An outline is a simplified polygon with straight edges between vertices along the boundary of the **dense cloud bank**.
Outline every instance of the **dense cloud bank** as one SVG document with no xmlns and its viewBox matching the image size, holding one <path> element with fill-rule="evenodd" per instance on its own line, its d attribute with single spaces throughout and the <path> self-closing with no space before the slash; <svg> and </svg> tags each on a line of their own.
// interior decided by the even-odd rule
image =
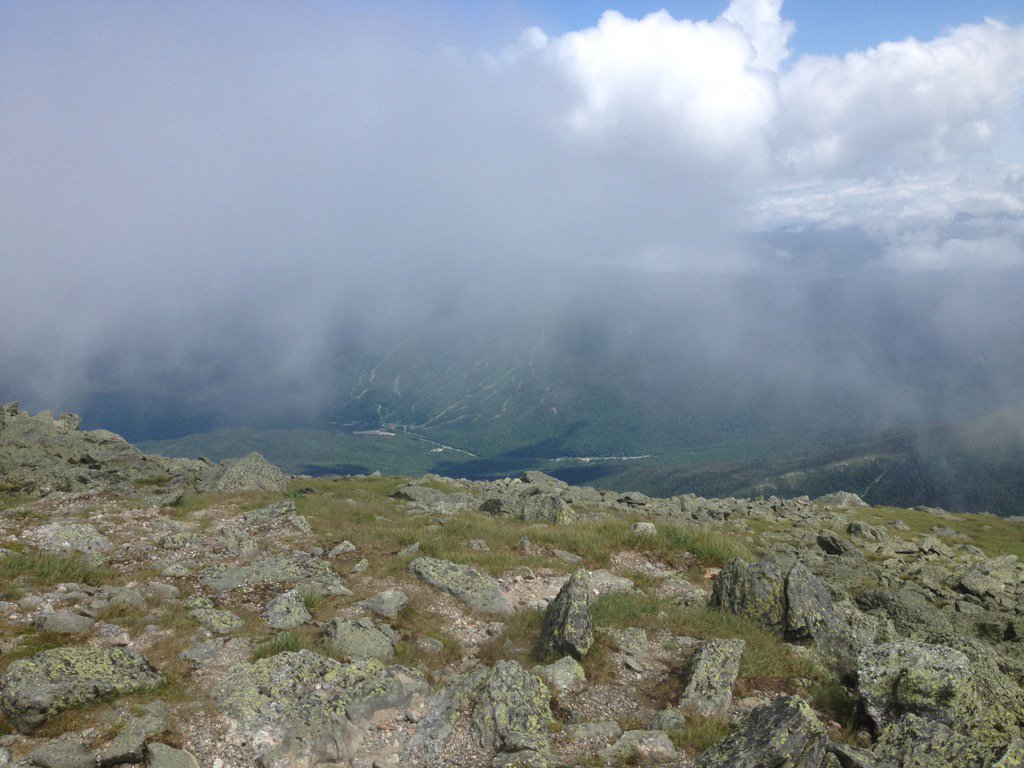
<svg viewBox="0 0 1024 768">
<path fill-rule="evenodd" d="M 1024 29 L 989 21 L 955 27 L 934 40 L 886 42 L 839 57 L 789 55 L 793 27 L 775 0 L 735 0 L 713 21 L 676 19 L 664 11 L 636 20 L 608 10 L 593 27 L 555 36 L 532 27 L 501 50 L 482 51 L 471 34 L 423 17 L 402 20 L 362 5 L 285 7 L 93 4 L 76 8 L 13 3 L 0 10 L 0 145 L 0 266 L 0 394 L 44 405 L 79 406 L 91 392 L 113 388 L 189 395 L 194 414 L 216 414 L 241 397 L 249 404 L 231 418 L 259 418 L 285 401 L 312 418 L 337 394 L 337 369 L 358 349 L 415 334 L 453 355 L 486 317 L 498 338 L 523 328 L 524 307 L 558 338 L 560 329 L 608 328 L 591 358 L 639 350 L 666 379 L 679 361 L 734 382 L 788 377 L 796 391 L 840 382 L 868 403 L 882 384 L 885 414 L 943 416 L 951 399 L 1015 403 L 1022 394 L 1013 382 L 1024 332 L 1017 316 L 1024 259 Z M 676 273 L 671 279 L 640 277 L 621 290 L 623 270 Z M 907 358 L 928 357 L 931 387 Z M 658 282 L 689 291 L 649 290 Z M 592 312 L 598 294 L 608 311 Z"/>
</svg>

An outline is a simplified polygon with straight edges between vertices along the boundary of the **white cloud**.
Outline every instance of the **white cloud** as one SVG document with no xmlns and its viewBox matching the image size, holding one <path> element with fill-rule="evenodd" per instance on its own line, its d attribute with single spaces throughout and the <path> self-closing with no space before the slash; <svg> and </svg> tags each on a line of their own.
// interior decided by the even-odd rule
<svg viewBox="0 0 1024 768">
<path fill-rule="evenodd" d="M 1007 112 L 1018 106 L 1024 81 L 1024 27 L 1012 28 L 989 20 L 985 24 L 960 26 L 941 38 L 925 42 L 912 39 L 883 43 L 869 51 L 851 53 L 843 57 L 805 57 L 795 62 L 791 70 L 780 79 L 777 154 L 781 163 L 796 174 L 863 174 L 897 172 L 959 162 L 990 150 Z"/>
<path fill-rule="evenodd" d="M 736 17 L 705 21 L 675 20 L 664 10 L 634 21 L 615 11 L 604 12 L 597 26 L 551 39 L 547 49 L 559 72 L 578 88 L 578 102 L 571 106 L 571 124 L 583 139 L 610 143 L 618 149 L 637 142 L 656 141 L 667 145 L 681 158 L 732 164 L 764 159 L 767 138 L 764 133 L 774 118 L 777 102 L 773 76 L 764 69 L 778 58 L 779 27 L 777 17 L 774 35 L 764 10 L 773 4 L 748 0 L 729 7 Z M 753 40 L 743 25 L 755 25 Z M 754 46 L 768 45 L 763 53 Z"/>
</svg>

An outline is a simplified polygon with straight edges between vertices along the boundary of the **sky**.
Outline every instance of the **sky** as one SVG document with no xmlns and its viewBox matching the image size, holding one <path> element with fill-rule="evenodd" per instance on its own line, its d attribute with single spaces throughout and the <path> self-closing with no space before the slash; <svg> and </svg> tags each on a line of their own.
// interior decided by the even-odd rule
<svg viewBox="0 0 1024 768">
<path fill-rule="evenodd" d="M 344 308 L 365 307 L 381 324 L 410 322 L 423 293 L 463 305 L 508 273 L 534 273 L 551 263 L 658 273 L 791 275 L 794 282 L 852 271 L 921 286 L 935 274 L 992 274 L 1024 266 L 1024 12 L 1013 2 L 814 3 L 809 0 L 600 4 L 521 2 L 416 4 L 362 1 L 347 3 L 116 3 L 5 2 L 0 7 L 0 384 L 3 396 L 72 404 L 96 383 L 98 367 L 145 387 L 137 350 L 157 346 L 170 369 L 199 348 L 236 356 L 273 348 L 276 371 L 312 371 Z"/>
</svg>

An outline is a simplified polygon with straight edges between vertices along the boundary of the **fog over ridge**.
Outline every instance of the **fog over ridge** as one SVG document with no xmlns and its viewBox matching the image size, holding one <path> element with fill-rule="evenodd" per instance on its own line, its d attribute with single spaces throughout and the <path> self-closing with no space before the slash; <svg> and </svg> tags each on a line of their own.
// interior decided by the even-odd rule
<svg viewBox="0 0 1024 768">
<path fill-rule="evenodd" d="M 790 409 L 841 407 L 840 420 L 860 428 L 984 412 L 1022 403 L 1024 223 L 1024 28 L 989 20 L 957 26 L 934 40 L 889 41 L 840 57 L 792 56 L 784 5 L 774 0 L 735 0 L 715 19 L 680 20 L 663 11 L 636 20 L 610 10 L 593 26 L 557 36 L 533 27 L 501 48 L 482 49 L 470 31 L 421 16 L 407 21 L 365 5 L 290 8 L 236 4 L 162 6 L 10 4 L 0 9 L 0 267 L 0 395 L 37 407 L 80 409 L 96 393 L 119 389 L 173 398 L 169 408 L 191 409 L 195 428 L 226 423 L 323 423 L 352 377 L 352 366 L 407 339 L 441 359 L 522 335 L 514 354 L 542 345 L 561 375 L 560 356 L 622 375 L 621 388 L 676 404 L 722 396 L 708 411 L 777 406 L 763 391 L 788 392 Z"/>
</svg>

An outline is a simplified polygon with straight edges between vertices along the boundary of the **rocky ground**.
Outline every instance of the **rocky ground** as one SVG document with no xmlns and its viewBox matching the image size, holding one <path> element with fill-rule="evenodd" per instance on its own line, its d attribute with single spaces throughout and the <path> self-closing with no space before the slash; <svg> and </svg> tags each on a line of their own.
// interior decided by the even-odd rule
<svg viewBox="0 0 1024 768">
<path fill-rule="evenodd" d="M 496 482 L 372 477 L 286 478 L 257 455 L 223 465 L 146 457 L 110 433 L 79 432 L 75 418 L 28 415 L 5 405 L 0 423 L 0 765 L 85 766 L 549 766 L 647 765 L 758 768 L 1006 768 L 1024 765 L 1024 622 L 1023 526 L 1017 521 L 937 510 L 870 508 L 850 493 L 814 499 L 663 499 L 571 487 L 538 473 Z"/>
</svg>

